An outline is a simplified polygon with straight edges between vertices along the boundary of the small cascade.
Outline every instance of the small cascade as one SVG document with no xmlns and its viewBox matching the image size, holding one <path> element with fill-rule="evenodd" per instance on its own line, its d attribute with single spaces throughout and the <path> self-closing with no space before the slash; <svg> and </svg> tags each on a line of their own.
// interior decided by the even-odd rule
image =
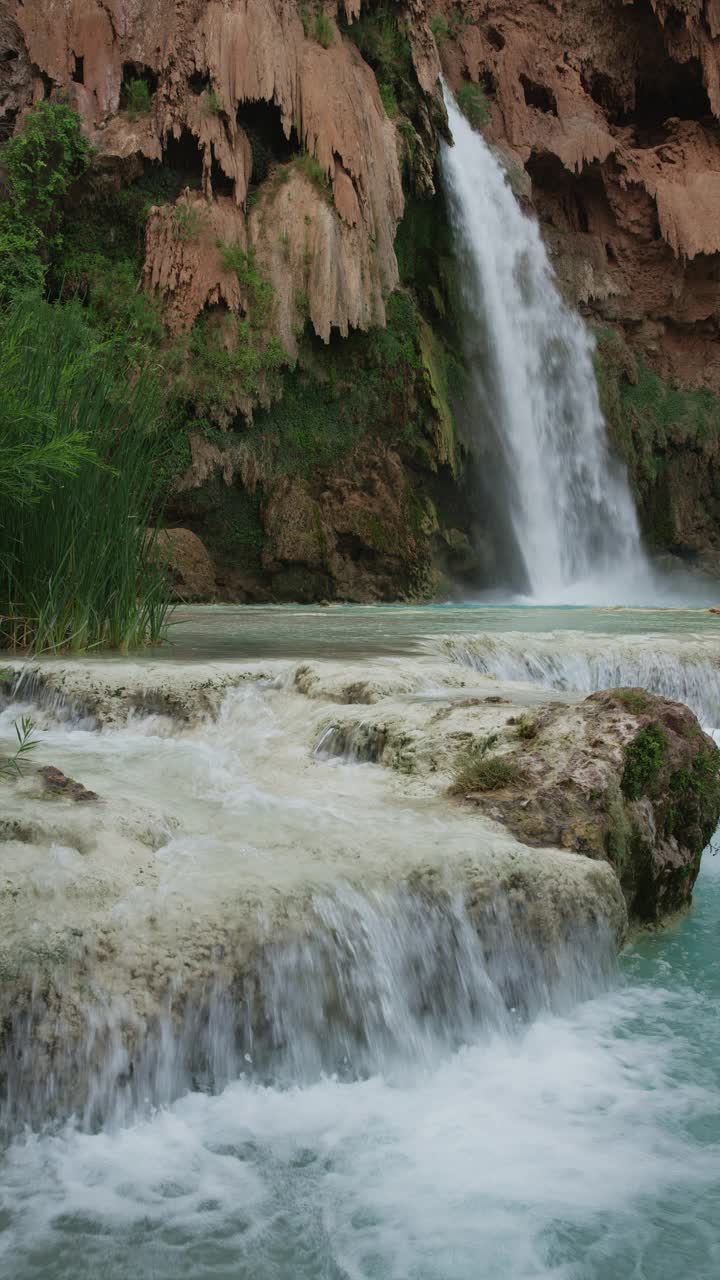
<svg viewBox="0 0 720 1280">
<path fill-rule="evenodd" d="M 127 1122 L 139 1112 L 171 1102 L 189 1088 L 215 1093 L 239 1076 L 280 1085 L 308 1083 L 328 1072 L 347 1080 L 428 1068 L 462 1045 L 489 1034 L 509 1034 L 543 1011 L 563 1012 L 606 987 L 614 968 L 614 942 L 606 923 L 588 919 L 562 931 L 549 949 L 535 903 L 501 893 L 481 910 L 468 911 L 459 893 L 418 890 L 366 893 L 341 887 L 332 895 L 317 897 L 284 936 L 262 938 L 262 919 L 255 948 L 240 967 L 220 946 L 207 981 L 184 984 L 180 975 L 145 1019 L 115 994 L 112 999 L 87 981 L 81 1002 L 70 998 L 68 970 L 35 982 L 33 992 L 3 1010 L 5 1033 L 0 1048 L 0 1078 L 4 1100 L 0 1112 L 0 1132 L 73 1116 L 87 1131 L 109 1122 Z"/>
<path fill-rule="evenodd" d="M 639 687 L 688 705 L 706 727 L 720 726 L 720 659 L 715 640 L 676 643 L 669 638 L 638 636 L 617 637 L 576 632 L 528 634 L 509 632 L 447 636 L 440 643 L 441 651 L 485 676 L 508 682 L 529 682 L 546 688 L 588 694 L 604 689 L 622 687 Z"/>
<path fill-rule="evenodd" d="M 484 443 L 490 438 L 499 457 L 492 484 L 500 483 L 525 573 L 525 582 L 508 583 L 538 602 L 616 603 L 652 597 L 651 575 L 641 547 L 637 520 L 624 469 L 610 454 L 593 369 L 591 340 L 579 317 L 564 303 L 557 288 L 537 223 L 523 212 L 494 153 L 479 134 L 473 131 L 447 91 L 446 98 L 454 145 L 443 147 L 442 162 L 461 265 L 465 307 L 466 359 L 471 370 L 478 409 L 476 428 Z"/>
</svg>

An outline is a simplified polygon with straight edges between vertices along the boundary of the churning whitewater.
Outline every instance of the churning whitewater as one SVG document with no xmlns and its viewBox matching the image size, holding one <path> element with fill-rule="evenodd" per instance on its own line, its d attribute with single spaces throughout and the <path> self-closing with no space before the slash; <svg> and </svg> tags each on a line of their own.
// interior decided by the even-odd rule
<svg viewBox="0 0 720 1280">
<path fill-rule="evenodd" d="M 481 420 L 477 432 L 492 433 L 504 464 L 505 502 L 525 570 L 525 588 L 537 602 L 637 602 L 652 595 L 650 572 L 642 550 L 637 520 L 624 468 L 610 456 L 593 368 L 591 339 L 579 318 L 560 298 L 537 223 L 521 210 L 503 168 L 483 138 L 474 132 L 446 90 L 446 100 L 454 145 L 443 145 L 442 162 L 459 256 L 465 303 L 466 356 L 473 376 Z"/>
</svg>

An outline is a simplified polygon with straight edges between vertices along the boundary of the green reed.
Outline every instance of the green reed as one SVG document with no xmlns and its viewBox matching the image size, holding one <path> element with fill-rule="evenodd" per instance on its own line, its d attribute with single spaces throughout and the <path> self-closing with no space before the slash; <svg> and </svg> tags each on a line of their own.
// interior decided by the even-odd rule
<svg viewBox="0 0 720 1280">
<path fill-rule="evenodd" d="M 130 371 L 117 345 L 100 342 L 88 325 L 78 303 L 51 306 L 35 296 L 20 298 L 0 318 L 0 646 L 37 652 L 105 646 L 123 649 L 160 640 L 170 598 L 167 576 L 148 533 L 159 498 L 158 436 L 155 430 L 159 409 L 158 391 L 150 374 Z"/>
</svg>

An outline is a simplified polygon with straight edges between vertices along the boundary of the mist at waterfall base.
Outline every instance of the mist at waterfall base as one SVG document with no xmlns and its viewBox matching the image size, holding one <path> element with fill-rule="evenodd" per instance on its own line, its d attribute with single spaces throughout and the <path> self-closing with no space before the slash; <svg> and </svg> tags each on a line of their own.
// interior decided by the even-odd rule
<svg viewBox="0 0 720 1280">
<path fill-rule="evenodd" d="M 191 1280 L 587 1280 L 715 1280 L 720 1264 L 720 964 L 716 943 L 720 914 L 720 860 L 706 853 L 692 913 L 670 929 L 642 938 L 624 958 L 613 982 L 592 952 L 571 955 L 557 991 L 522 1018 L 496 1001 L 482 948 L 465 933 L 462 912 L 416 917 L 411 903 L 326 903 L 321 949 L 290 955 L 272 972 L 298 1068 L 295 1081 L 263 1081 L 249 1064 L 216 1092 L 192 1086 L 167 1104 L 143 1103 L 120 1121 L 89 1129 L 73 1122 L 15 1138 L 0 1158 L 0 1269 L 14 1280 Z M 297 796 L 298 726 L 308 715 L 304 701 L 268 687 L 234 691 L 217 724 L 177 738 L 159 734 L 154 718 L 98 734 L 62 725 L 49 731 L 72 771 L 102 791 L 114 786 L 141 797 L 164 783 L 185 809 L 213 802 L 214 839 L 260 840 L 269 829 L 303 849 L 325 840 L 392 841 L 427 838 L 410 805 L 389 808 L 386 772 L 373 765 L 320 760 Z M 383 1049 L 354 1073 L 311 1063 L 317 1040 L 313 995 L 322 953 L 339 960 L 341 988 L 376 1017 Z M 689 691 L 705 721 L 718 705 L 717 669 L 712 659 L 675 672 L 670 657 L 658 662 L 650 638 L 629 657 L 618 639 L 617 665 L 633 661 L 635 682 Z M 533 640 L 538 660 L 526 656 L 525 678 L 543 683 L 590 683 L 606 674 L 584 656 L 577 634 L 554 637 L 555 661 L 546 658 L 547 637 Z M 458 652 L 458 660 L 487 671 L 520 662 L 519 638 L 494 635 Z M 158 854 L 171 882 L 193 859 L 192 841 Z M 449 982 L 429 1004 L 438 955 L 456 957 Z"/>
<path fill-rule="evenodd" d="M 442 167 L 456 249 L 463 303 L 463 335 L 470 385 L 464 412 L 464 428 L 472 437 L 483 504 L 479 523 L 491 526 L 495 558 L 493 597 L 549 604 L 604 604 L 713 603 L 713 584 L 700 582 L 678 566 L 674 571 L 653 569 L 645 555 L 625 467 L 610 452 L 594 374 L 591 336 L 581 320 L 560 297 L 537 222 L 523 211 L 513 193 L 505 171 L 485 140 L 471 128 L 446 88 L 445 99 L 454 144 L 442 146 Z"/>
</svg>

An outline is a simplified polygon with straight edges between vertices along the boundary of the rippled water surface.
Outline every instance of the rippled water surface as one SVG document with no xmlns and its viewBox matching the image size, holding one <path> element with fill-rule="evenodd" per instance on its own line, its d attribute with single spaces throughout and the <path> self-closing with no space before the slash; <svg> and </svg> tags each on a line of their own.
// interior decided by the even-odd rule
<svg viewBox="0 0 720 1280">
<path fill-rule="evenodd" d="M 485 632 L 514 632 L 527 633 L 565 631 L 617 635 L 659 634 L 685 636 L 694 633 L 720 638 L 720 617 L 702 609 L 634 609 L 466 605 L 402 605 L 258 606 L 182 606 L 175 611 L 169 632 L 169 644 L 153 651 L 153 657 L 178 660 L 265 657 L 359 657 L 417 652 L 439 635 Z"/>
</svg>

